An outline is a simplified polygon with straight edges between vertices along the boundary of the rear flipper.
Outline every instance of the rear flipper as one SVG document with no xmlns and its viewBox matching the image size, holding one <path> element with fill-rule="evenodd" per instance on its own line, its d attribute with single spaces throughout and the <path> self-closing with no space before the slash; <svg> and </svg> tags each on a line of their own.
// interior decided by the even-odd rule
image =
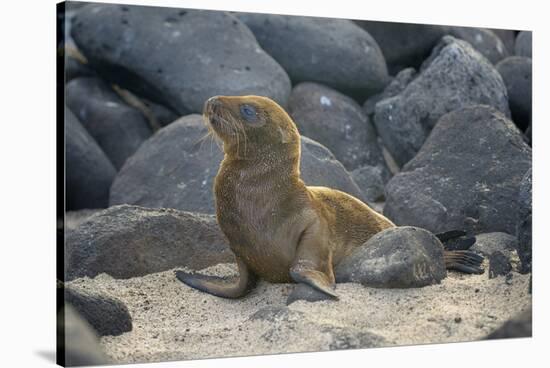
<svg viewBox="0 0 550 368">
<path fill-rule="evenodd" d="M 255 277 L 248 269 L 244 262 L 237 258 L 237 262 L 239 274 L 233 282 L 226 280 L 220 277 L 210 276 L 180 271 L 175 272 L 177 279 L 189 286 L 198 290 L 217 296 L 227 298 L 237 298 L 246 295 L 255 285 Z"/>
<path fill-rule="evenodd" d="M 484 269 L 480 266 L 485 258 L 471 251 L 456 250 L 454 251 L 444 250 L 444 260 L 446 268 L 450 270 L 454 270 L 470 274 L 480 274 L 484 273 Z"/>
</svg>

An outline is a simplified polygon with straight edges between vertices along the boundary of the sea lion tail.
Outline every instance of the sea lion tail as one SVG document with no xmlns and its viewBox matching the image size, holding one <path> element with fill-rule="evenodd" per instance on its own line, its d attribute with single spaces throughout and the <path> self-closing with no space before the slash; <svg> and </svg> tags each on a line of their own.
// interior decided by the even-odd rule
<svg viewBox="0 0 550 368">
<path fill-rule="evenodd" d="M 445 250 L 443 256 L 446 268 L 450 270 L 454 270 L 459 271 L 470 274 L 480 274 L 484 273 L 484 269 L 480 266 L 485 258 L 481 256 L 472 251 L 462 250 Z"/>
</svg>

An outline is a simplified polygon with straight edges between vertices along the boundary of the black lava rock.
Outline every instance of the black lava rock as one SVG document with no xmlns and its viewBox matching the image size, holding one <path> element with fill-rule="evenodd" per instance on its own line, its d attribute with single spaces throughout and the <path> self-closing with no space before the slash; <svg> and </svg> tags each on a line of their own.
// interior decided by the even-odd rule
<svg viewBox="0 0 550 368">
<path fill-rule="evenodd" d="M 102 208 L 107 207 L 109 196 L 109 189 L 116 173 L 115 168 L 102 150 L 70 110 L 65 107 L 65 150 L 66 206 L 68 210 L 73 210 L 87 208 Z"/>
<path fill-rule="evenodd" d="M 384 184 L 383 173 L 380 167 L 368 166 L 365 166 L 358 168 L 351 172 L 352 178 L 363 193 L 366 199 L 371 202 L 382 201 L 385 199 L 384 194 Z"/>
<path fill-rule="evenodd" d="M 471 250 L 482 254 L 489 257 L 495 252 L 499 252 L 505 255 L 509 260 L 512 256 L 512 252 L 517 249 L 518 241 L 516 237 L 506 233 L 500 232 L 495 232 L 491 233 L 484 233 L 476 235 L 476 240 L 475 244 L 471 248 Z"/>
<path fill-rule="evenodd" d="M 524 142 L 520 132 L 515 125 L 500 112 L 489 106 L 478 105 L 456 110 L 443 116 L 439 121 L 418 153 L 386 186 L 386 204 L 383 211 L 395 224 L 418 226 L 437 233 L 458 229 L 466 230 L 470 234 L 477 234 L 485 232 L 515 232 L 519 203 L 517 195 L 523 174 L 531 167 L 531 148 Z"/>
<path fill-rule="evenodd" d="M 104 82 L 98 78 L 86 77 L 75 79 L 68 83 L 66 89 L 66 97 L 67 105 L 79 119 L 87 130 L 94 138 L 118 170 L 123 164 L 152 133 L 149 123 L 139 111 L 129 106 Z"/>
<path fill-rule="evenodd" d="M 284 106 L 290 92 L 290 81 L 284 70 L 269 55 L 264 52 L 249 29 L 235 17 L 225 12 L 140 6 L 101 4 L 92 4 L 83 8 L 74 16 L 71 33 L 76 43 L 93 67 L 102 74 L 139 95 L 163 104 L 181 114 L 188 112 L 201 112 L 205 101 L 213 95 L 236 95 L 251 94 L 269 96 Z"/>
<path fill-rule="evenodd" d="M 507 116 L 510 116 L 506 88 L 500 75 L 492 65 L 467 43 L 446 35 L 435 49 L 429 59 L 425 61 L 418 75 L 397 95 L 379 101 L 375 107 L 374 122 L 385 146 L 400 166 L 412 159 L 424 142 L 429 133 L 441 116 L 451 111 L 464 107 L 477 104 L 485 104 L 493 106 Z"/>
<path fill-rule="evenodd" d="M 504 59 L 497 64 L 497 69 L 502 77 L 507 89 L 509 100 L 509 104 L 513 120 L 520 129 L 525 131 L 530 124 L 532 113 L 532 62 L 530 58 L 515 56 Z"/>
<path fill-rule="evenodd" d="M 76 289 L 72 287 L 65 286 L 64 290 L 65 302 L 71 304 L 78 312 L 95 330 L 101 336 L 111 335 L 116 336 L 132 330 L 132 319 L 127 307 L 119 300 L 106 296 L 87 292 L 86 290 Z"/>
<path fill-rule="evenodd" d="M 516 232 L 518 239 L 518 254 L 522 265 L 521 272 L 526 273 L 531 272 L 532 264 L 532 171 L 530 168 L 523 177 L 519 190 L 519 196 L 518 200 L 519 204 L 519 208 L 517 214 L 517 219 Z"/>
<path fill-rule="evenodd" d="M 375 110 L 375 105 L 380 101 L 394 96 L 398 94 L 403 91 L 406 87 L 413 79 L 416 75 L 416 70 L 413 68 L 407 68 L 402 70 L 395 76 L 384 90 L 380 93 L 372 96 L 365 101 L 363 105 L 363 109 L 370 118 L 374 114 Z"/>
<path fill-rule="evenodd" d="M 439 283 L 447 274 L 443 257 L 443 246 L 437 237 L 428 231 L 420 228 L 410 227 L 397 227 L 387 229 L 373 236 L 362 246 L 356 249 L 335 267 L 336 282 L 357 282 L 370 287 L 393 288 L 402 288 L 419 287 Z"/>
<path fill-rule="evenodd" d="M 188 267 L 196 270 L 222 263 L 232 262 L 234 258 L 218 225 L 214 216 L 197 214 L 169 209 L 152 209 L 123 205 L 112 207 L 93 216 L 67 235 L 65 252 L 66 266 L 65 272 L 67 280 L 85 276 L 94 277 L 100 273 L 106 273 L 116 278 L 129 278 L 167 270 L 177 267 Z"/>
<path fill-rule="evenodd" d="M 289 100 L 289 111 L 301 134 L 317 141 L 327 147 L 348 170 L 353 170 L 363 165 L 377 166 L 389 176 L 380 147 L 377 142 L 377 135 L 373 126 L 359 105 L 352 99 L 328 87 L 315 83 L 305 82 L 294 87 Z"/>
<path fill-rule="evenodd" d="M 515 42 L 515 55 L 525 57 L 532 58 L 532 31 L 521 31 L 517 36 Z"/>
<path fill-rule="evenodd" d="M 321 83 L 363 100 L 369 95 L 381 91 L 388 82 L 388 75 L 385 60 L 377 43 L 368 33 L 349 20 L 280 15 L 243 13 L 239 13 L 238 17 L 251 29 L 259 43 L 288 73 L 294 84 L 306 81 Z"/>
<path fill-rule="evenodd" d="M 489 277 L 490 279 L 494 278 L 498 276 L 504 276 L 508 274 L 512 269 L 510 261 L 508 257 L 499 251 L 494 251 L 489 257 Z"/>
<path fill-rule="evenodd" d="M 208 213 L 214 213 L 213 181 L 224 154 L 214 141 L 202 139 L 209 133 L 200 115 L 188 115 L 160 130 L 140 147 L 119 172 L 111 188 L 110 205 L 126 203 L 155 208 L 172 208 L 189 211 Z M 330 151 L 323 146 L 303 136 L 302 139 L 301 174 L 306 184 L 327 186 L 342 190 L 364 200 L 364 196 L 342 164 L 336 160 Z"/>
</svg>

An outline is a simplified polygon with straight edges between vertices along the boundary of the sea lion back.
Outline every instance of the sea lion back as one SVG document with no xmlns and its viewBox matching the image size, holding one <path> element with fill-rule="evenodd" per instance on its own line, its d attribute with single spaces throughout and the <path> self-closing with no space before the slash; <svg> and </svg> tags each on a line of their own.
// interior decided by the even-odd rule
<svg viewBox="0 0 550 368">
<path fill-rule="evenodd" d="M 344 192 L 331 188 L 316 186 L 308 186 L 307 188 L 310 194 L 314 199 L 315 209 L 318 212 L 319 216 L 332 225 L 331 238 L 331 243 L 334 243 L 334 263 L 336 264 L 343 257 L 347 255 L 357 247 L 361 245 L 377 233 L 385 229 L 396 226 L 389 219 L 373 210 L 366 204 L 360 200 Z"/>
</svg>

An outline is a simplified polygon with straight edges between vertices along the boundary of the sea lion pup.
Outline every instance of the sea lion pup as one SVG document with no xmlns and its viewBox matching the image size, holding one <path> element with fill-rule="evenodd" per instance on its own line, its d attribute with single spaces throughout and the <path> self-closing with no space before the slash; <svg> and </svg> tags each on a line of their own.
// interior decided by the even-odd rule
<svg viewBox="0 0 550 368">
<path fill-rule="evenodd" d="M 205 103 L 204 116 L 207 125 L 223 143 L 224 156 L 215 179 L 214 188 L 217 220 L 235 255 L 239 276 L 231 283 L 220 278 L 176 271 L 176 275 L 179 280 L 192 287 L 220 297 L 235 298 L 245 295 L 254 285 L 257 276 L 270 282 L 279 283 L 295 282 L 304 283 L 334 298 L 338 298 L 334 290 L 335 280 L 333 267 L 356 248 L 380 231 L 395 226 L 392 222 L 355 197 L 334 189 L 316 186 L 306 186 L 300 177 L 300 136 L 295 124 L 283 108 L 269 98 L 256 96 L 214 96 Z M 460 263 L 460 256 L 452 252 L 446 254 L 446 264 Z"/>
</svg>

